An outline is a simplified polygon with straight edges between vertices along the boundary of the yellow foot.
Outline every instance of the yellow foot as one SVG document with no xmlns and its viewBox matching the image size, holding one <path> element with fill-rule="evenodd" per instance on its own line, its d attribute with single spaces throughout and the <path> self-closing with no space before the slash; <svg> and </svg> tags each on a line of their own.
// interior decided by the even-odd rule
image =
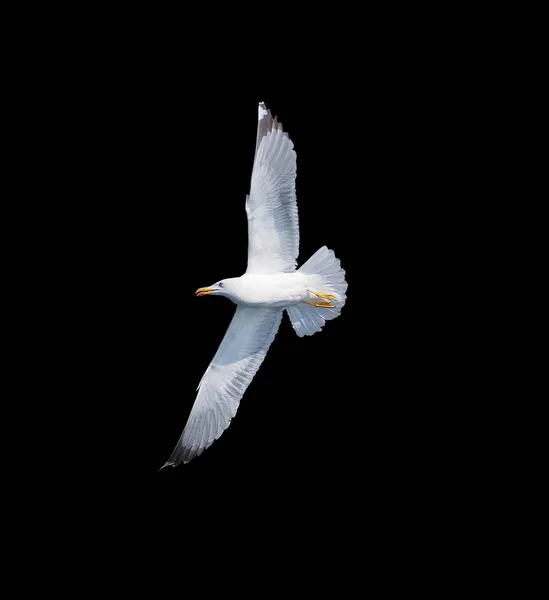
<svg viewBox="0 0 549 600">
<path fill-rule="evenodd" d="M 330 302 L 310 302 L 305 300 L 304 302 L 310 305 L 317 307 L 329 308 L 333 308 L 335 307 L 334 305 L 329 303 Z"/>
<path fill-rule="evenodd" d="M 323 298 L 329 300 L 336 300 L 336 298 L 334 295 L 316 292 L 307 288 L 307 292 L 308 291 L 316 296 L 320 298 Z"/>
</svg>

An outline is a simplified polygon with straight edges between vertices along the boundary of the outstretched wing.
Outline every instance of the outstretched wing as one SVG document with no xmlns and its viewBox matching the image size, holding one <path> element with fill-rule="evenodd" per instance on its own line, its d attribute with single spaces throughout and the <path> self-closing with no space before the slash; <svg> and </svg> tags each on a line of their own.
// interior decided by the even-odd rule
<svg viewBox="0 0 549 600">
<path fill-rule="evenodd" d="M 295 189 L 296 167 L 296 155 L 291 140 L 264 104 L 260 102 L 256 148 L 252 173 L 250 193 L 246 200 L 246 209 L 248 220 L 249 244 L 247 273 L 273 273 L 294 271 L 299 250 L 299 228 Z"/>
<path fill-rule="evenodd" d="M 181 437 L 169 460 L 164 466 L 174 466 L 182 462 L 186 463 L 209 447 L 221 435 L 235 415 L 243 394 L 260 366 L 278 330 L 282 315 L 282 309 L 238 307 L 218 350 L 203 376 L 198 389 L 198 394 Z"/>
</svg>

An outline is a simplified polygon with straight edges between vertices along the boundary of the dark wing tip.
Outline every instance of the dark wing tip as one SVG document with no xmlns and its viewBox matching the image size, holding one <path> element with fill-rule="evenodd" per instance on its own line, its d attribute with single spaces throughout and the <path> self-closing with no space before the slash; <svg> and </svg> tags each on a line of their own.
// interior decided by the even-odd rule
<svg viewBox="0 0 549 600">
<path fill-rule="evenodd" d="M 180 440 L 177 445 L 169 459 L 161 468 L 160 470 L 168 466 L 175 467 L 181 464 L 185 464 L 189 462 L 194 458 L 202 453 L 207 447 L 191 447 L 182 445 Z"/>
<path fill-rule="evenodd" d="M 264 102 L 259 102 L 258 109 L 258 124 L 256 144 L 256 153 L 263 137 L 273 130 L 278 130 L 283 133 L 283 128 L 281 123 L 279 123 L 277 117 L 273 117 L 272 113 L 266 106 Z"/>
<path fill-rule="evenodd" d="M 173 467 L 177 466 L 177 464 L 173 462 L 169 462 L 169 461 L 162 465 L 158 471 L 160 471 L 167 467 Z"/>
</svg>

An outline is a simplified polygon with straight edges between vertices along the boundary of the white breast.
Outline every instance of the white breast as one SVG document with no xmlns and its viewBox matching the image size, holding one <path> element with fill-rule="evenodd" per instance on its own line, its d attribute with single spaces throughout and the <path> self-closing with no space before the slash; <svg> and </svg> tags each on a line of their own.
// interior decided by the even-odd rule
<svg viewBox="0 0 549 600">
<path fill-rule="evenodd" d="M 307 297 L 305 281 L 306 277 L 298 272 L 267 275 L 263 274 L 246 274 L 232 281 L 231 294 L 235 303 L 247 306 L 270 307 L 279 307 L 297 304 Z"/>
</svg>

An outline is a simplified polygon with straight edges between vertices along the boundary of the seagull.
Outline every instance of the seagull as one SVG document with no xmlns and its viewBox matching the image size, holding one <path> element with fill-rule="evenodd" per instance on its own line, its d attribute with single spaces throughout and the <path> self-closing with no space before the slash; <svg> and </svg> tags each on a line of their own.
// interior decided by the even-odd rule
<svg viewBox="0 0 549 600">
<path fill-rule="evenodd" d="M 299 246 L 299 229 L 295 190 L 296 168 L 296 153 L 292 142 L 282 126 L 263 103 L 259 103 L 257 136 L 250 191 L 246 198 L 246 210 L 248 222 L 248 263 L 245 275 L 220 280 L 212 285 L 197 289 L 196 296 L 224 296 L 237 305 L 235 313 L 218 350 L 199 383 L 197 396 L 182 434 L 169 460 L 163 467 L 187 463 L 206 449 L 227 429 L 238 408 L 241 398 L 260 366 L 278 330 L 285 309 L 297 335 L 301 337 L 319 332 L 326 321 L 338 317 L 346 300 L 345 273 L 333 251 L 323 246 L 296 271 Z"/>
</svg>

